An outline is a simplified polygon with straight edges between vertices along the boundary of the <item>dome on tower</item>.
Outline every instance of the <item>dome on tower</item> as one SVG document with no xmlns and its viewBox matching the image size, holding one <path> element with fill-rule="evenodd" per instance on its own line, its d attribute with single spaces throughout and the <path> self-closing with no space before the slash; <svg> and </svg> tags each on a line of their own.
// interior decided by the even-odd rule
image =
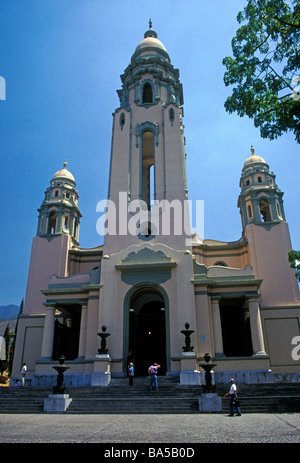
<svg viewBox="0 0 300 463">
<path fill-rule="evenodd" d="M 136 48 L 133 57 L 135 57 L 141 53 L 145 52 L 154 51 L 163 54 L 164 58 L 167 58 L 170 62 L 170 60 L 169 56 L 165 47 L 160 40 L 157 39 L 157 34 L 152 28 L 152 22 L 150 18 L 149 25 L 149 30 L 145 32 L 144 37 L 144 38 L 139 44 Z"/>
<path fill-rule="evenodd" d="M 75 182 L 75 180 L 72 174 L 66 169 L 67 163 L 66 161 L 65 161 L 62 169 L 58 171 L 54 174 L 52 179 L 63 178 L 71 180 L 74 182 Z"/>
<path fill-rule="evenodd" d="M 255 152 L 253 146 L 251 146 L 251 150 L 252 154 L 246 160 L 244 164 L 244 167 L 250 166 L 253 163 L 262 163 L 267 164 L 265 160 L 260 156 L 255 154 Z"/>
<path fill-rule="evenodd" d="M 154 48 L 158 48 L 166 52 L 166 49 L 162 43 L 162 42 L 153 36 L 149 36 L 145 38 L 139 43 L 139 44 L 136 49 L 136 51 L 142 50 L 144 48 L 150 47 Z"/>
</svg>

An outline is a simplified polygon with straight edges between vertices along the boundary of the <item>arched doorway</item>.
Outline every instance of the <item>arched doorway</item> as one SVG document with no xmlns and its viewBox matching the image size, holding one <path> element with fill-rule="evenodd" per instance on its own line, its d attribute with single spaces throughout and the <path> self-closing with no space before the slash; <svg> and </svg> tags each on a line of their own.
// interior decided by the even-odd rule
<svg viewBox="0 0 300 463">
<path fill-rule="evenodd" d="M 166 314 L 166 304 L 164 298 L 160 292 L 153 288 L 145 287 L 139 289 L 131 296 L 129 304 L 128 343 L 129 348 L 128 351 L 132 351 L 135 365 L 135 374 L 138 376 L 144 376 L 148 374 L 148 369 L 151 364 L 155 362 L 161 365 L 159 373 L 164 375 L 167 370 L 167 344 L 166 329 L 167 325 Z"/>
</svg>

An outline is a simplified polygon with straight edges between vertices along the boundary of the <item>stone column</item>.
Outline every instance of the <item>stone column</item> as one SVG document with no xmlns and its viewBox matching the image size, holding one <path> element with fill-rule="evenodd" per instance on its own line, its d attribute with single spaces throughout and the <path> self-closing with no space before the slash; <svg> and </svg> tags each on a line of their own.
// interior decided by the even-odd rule
<svg viewBox="0 0 300 463">
<path fill-rule="evenodd" d="M 54 332 L 55 324 L 55 308 L 56 307 L 52 306 L 46 308 L 46 312 L 44 328 L 42 346 L 41 357 L 43 358 L 52 359 L 53 349 Z"/>
<path fill-rule="evenodd" d="M 262 327 L 259 308 L 258 299 L 261 296 L 257 296 L 248 299 L 249 309 L 250 320 L 251 334 L 253 351 L 253 355 L 256 356 L 262 355 L 266 355 L 264 344 Z"/>
<path fill-rule="evenodd" d="M 222 335 L 221 322 L 220 311 L 219 302 L 220 298 L 211 298 L 213 326 L 214 338 L 215 356 L 224 356 L 223 345 L 223 339 Z"/>
<path fill-rule="evenodd" d="M 87 309 L 88 309 L 87 305 L 83 305 L 81 309 L 81 318 L 80 327 L 79 344 L 78 358 L 85 358 L 86 340 L 87 318 Z"/>
</svg>

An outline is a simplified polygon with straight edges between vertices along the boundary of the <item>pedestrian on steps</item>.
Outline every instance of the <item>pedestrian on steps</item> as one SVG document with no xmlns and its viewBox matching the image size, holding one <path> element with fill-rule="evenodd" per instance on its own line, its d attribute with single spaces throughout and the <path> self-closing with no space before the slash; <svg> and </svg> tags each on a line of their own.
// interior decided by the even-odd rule
<svg viewBox="0 0 300 463">
<path fill-rule="evenodd" d="M 152 391 L 153 380 L 155 383 L 155 389 L 158 390 L 157 372 L 160 367 L 160 365 L 154 362 L 148 369 L 148 373 L 150 376 L 150 391 Z"/>
<path fill-rule="evenodd" d="M 236 416 L 241 416 L 241 412 L 240 410 L 238 398 L 237 393 L 237 387 L 233 378 L 231 378 L 229 382 L 230 386 L 230 390 L 223 396 L 226 397 L 230 395 L 230 405 L 229 403 L 230 410 L 230 414 L 227 416 L 234 416 L 234 407 L 236 410 Z"/>
<path fill-rule="evenodd" d="M 128 369 L 129 383 L 130 386 L 133 386 L 134 369 L 134 367 L 132 361 L 129 365 Z"/>
<path fill-rule="evenodd" d="M 21 371 L 21 383 L 23 388 L 25 385 L 25 380 L 27 373 L 27 366 L 25 362 L 24 361 Z"/>
</svg>

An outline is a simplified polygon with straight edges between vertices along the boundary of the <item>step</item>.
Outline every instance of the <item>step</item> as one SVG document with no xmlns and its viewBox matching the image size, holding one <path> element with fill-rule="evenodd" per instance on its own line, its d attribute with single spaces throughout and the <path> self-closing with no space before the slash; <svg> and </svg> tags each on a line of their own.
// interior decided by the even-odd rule
<svg viewBox="0 0 300 463">
<path fill-rule="evenodd" d="M 201 386 L 183 386 L 173 378 L 163 377 L 158 378 L 159 387 L 158 391 L 149 391 L 149 377 L 135 377 L 133 386 L 129 386 L 127 378 L 113 378 L 108 387 L 68 387 L 66 391 L 73 400 L 66 413 L 71 414 L 130 414 L 135 413 L 139 414 L 184 413 L 199 413 L 198 400 L 202 391 Z M 238 385 L 238 390 L 242 413 L 267 413 L 300 412 L 300 386 L 297 382 L 292 384 L 274 384 Z M 11 387 L 2 387 L 0 391 L 0 407 L 1 413 L 43 413 L 44 399 L 53 392 L 51 388 L 31 387 L 18 388 Z M 228 385 L 222 385 L 217 386 L 217 392 L 222 401 L 222 413 L 229 413 L 229 398 L 223 396 L 228 390 Z"/>
</svg>

